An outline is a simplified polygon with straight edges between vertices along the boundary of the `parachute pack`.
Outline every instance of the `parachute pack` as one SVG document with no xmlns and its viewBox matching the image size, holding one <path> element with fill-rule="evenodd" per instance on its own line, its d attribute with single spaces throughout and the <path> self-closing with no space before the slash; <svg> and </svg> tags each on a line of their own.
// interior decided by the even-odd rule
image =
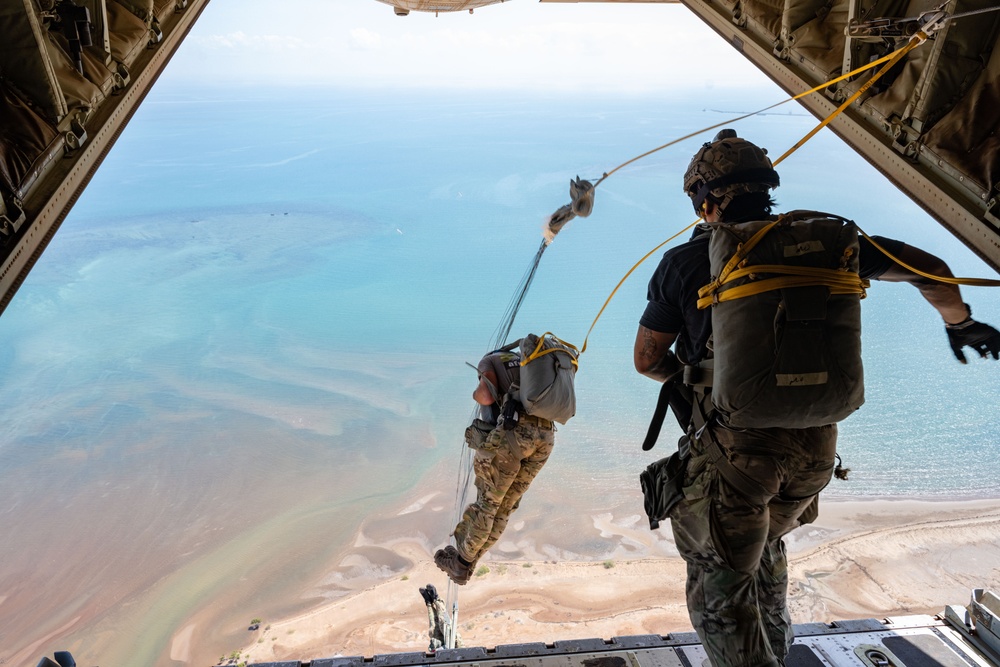
<svg viewBox="0 0 1000 667">
<path fill-rule="evenodd" d="M 579 352 L 576 347 L 546 332 L 541 337 L 530 333 L 519 342 L 521 358 L 520 379 L 515 398 L 520 402 L 527 414 L 564 424 L 575 415 L 576 406 L 575 393 L 575 377 L 578 366 Z"/>
<path fill-rule="evenodd" d="M 792 211 L 775 220 L 714 225 L 709 245 L 712 281 L 699 292 L 698 308 L 712 307 L 714 374 L 712 385 L 712 402 L 731 426 L 751 428 L 803 428 L 839 422 L 859 408 L 864 400 L 860 329 L 860 300 L 868 283 L 858 278 L 859 248 L 857 227 L 851 220 L 812 211 Z"/>
</svg>

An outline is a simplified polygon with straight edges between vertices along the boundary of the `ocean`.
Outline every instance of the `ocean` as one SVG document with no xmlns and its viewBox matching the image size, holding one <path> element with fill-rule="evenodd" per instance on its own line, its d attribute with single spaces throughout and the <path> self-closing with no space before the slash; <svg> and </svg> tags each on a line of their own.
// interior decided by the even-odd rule
<svg viewBox="0 0 1000 667">
<path fill-rule="evenodd" d="M 396 510 L 431 490 L 454 494 L 475 375 L 473 371 L 535 251 L 545 217 L 567 202 L 570 178 L 597 178 L 621 162 L 678 136 L 777 101 L 773 94 L 714 91 L 710 107 L 699 97 L 357 92 L 304 88 L 193 88 L 167 80 L 154 89 L 0 320 L 0 520 L 0 665 L 69 648 L 83 665 L 170 664 L 171 638 L 193 623 L 214 628 L 204 645 L 239 647 L 251 617 L 289 615 L 345 591 L 315 584 L 369 517 Z M 909 285 L 874 284 L 863 306 L 867 404 L 841 425 L 841 452 L 852 480 L 831 484 L 827 497 L 994 498 L 1000 496 L 1000 458 L 996 457 L 998 366 L 974 358 L 964 367 L 953 359 L 937 313 Z M 515 336 L 548 331 L 579 345 L 615 284 L 646 252 L 694 220 L 679 181 L 691 155 L 712 133 L 665 150 L 611 176 L 597 191 L 594 214 L 572 222 L 548 249 L 514 328 Z M 632 371 L 632 342 L 658 252 L 626 281 L 594 328 L 578 374 L 578 415 L 557 435 L 557 449 L 539 482 L 567 501 L 555 511 L 588 513 L 635 496 L 638 471 L 668 452 L 679 432 L 669 424 L 653 452 L 639 450 L 659 387 Z M 779 209 L 815 208 L 854 218 L 867 232 L 901 238 L 945 258 L 957 275 L 991 276 L 990 269 L 825 130 L 780 166 Z M 741 134 L 779 155 L 816 123 L 793 104 L 735 124 Z M 1000 301 L 985 288 L 963 290 L 978 319 L 1000 324 Z M 443 544 L 451 527 L 447 511 L 430 543 Z M 601 540 L 591 535 L 582 557 L 602 558 Z M 528 494 L 520 511 L 525 517 L 544 511 Z"/>
</svg>

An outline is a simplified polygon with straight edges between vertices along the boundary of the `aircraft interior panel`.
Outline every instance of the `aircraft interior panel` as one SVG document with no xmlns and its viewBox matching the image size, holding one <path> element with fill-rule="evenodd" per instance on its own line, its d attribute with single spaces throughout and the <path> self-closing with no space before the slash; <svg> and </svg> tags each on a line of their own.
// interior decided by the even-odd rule
<svg viewBox="0 0 1000 667">
<path fill-rule="evenodd" d="M 200 13 L 209 0 L 32 0 L 0 0 L 0 99 L 0 237 L 0 312 L 4 309 L 95 170 Z"/>
</svg>

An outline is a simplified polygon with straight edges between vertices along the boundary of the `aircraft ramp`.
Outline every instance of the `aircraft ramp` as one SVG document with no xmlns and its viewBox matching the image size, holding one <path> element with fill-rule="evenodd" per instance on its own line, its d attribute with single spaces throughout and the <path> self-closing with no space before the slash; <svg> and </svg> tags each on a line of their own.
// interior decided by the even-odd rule
<svg viewBox="0 0 1000 667">
<path fill-rule="evenodd" d="M 795 625 L 796 641 L 786 660 L 786 667 L 1000 667 L 1000 597 L 977 588 L 968 607 L 950 606 L 940 615 L 927 615 Z M 609 640 L 591 639 L 501 645 L 494 648 L 471 647 L 424 652 L 377 655 L 373 657 L 335 657 L 302 662 L 281 662 L 259 663 L 251 667 L 400 667 L 442 665 L 458 667 L 704 667 L 708 667 L 706 654 L 694 632 L 666 635 L 646 635 L 618 637 Z"/>
</svg>

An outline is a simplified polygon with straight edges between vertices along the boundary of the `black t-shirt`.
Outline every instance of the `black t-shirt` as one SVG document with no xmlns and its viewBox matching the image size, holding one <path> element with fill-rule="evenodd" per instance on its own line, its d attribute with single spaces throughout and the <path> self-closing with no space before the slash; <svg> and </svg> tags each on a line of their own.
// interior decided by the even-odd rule
<svg viewBox="0 0 1000 667">
<path fill-rule="evenodd" d="M 706 344 L 712 330 L 710 309 L 699 310 L 696 304 L 698 290 L 711 282 L 710 263 L 708 252 L 708 244 L 711 234 L 707 228 L 699 226 L 689 241 L 666 252 L 649 282 L 646 308 L 640 320 L 640 325 L 656 332 L 677 334 L 676 354 L 683 363 L 694 364 L 706 357 Z M 859 276 L 865 279 L 877 279 L 892 266 L 893 261 L 878 251 L 865 237 L 860 237 Z M 904 243 L 896 240 L 875 236 L 875 241 L 893 255 L 898 255 Z"/>
</svg>

